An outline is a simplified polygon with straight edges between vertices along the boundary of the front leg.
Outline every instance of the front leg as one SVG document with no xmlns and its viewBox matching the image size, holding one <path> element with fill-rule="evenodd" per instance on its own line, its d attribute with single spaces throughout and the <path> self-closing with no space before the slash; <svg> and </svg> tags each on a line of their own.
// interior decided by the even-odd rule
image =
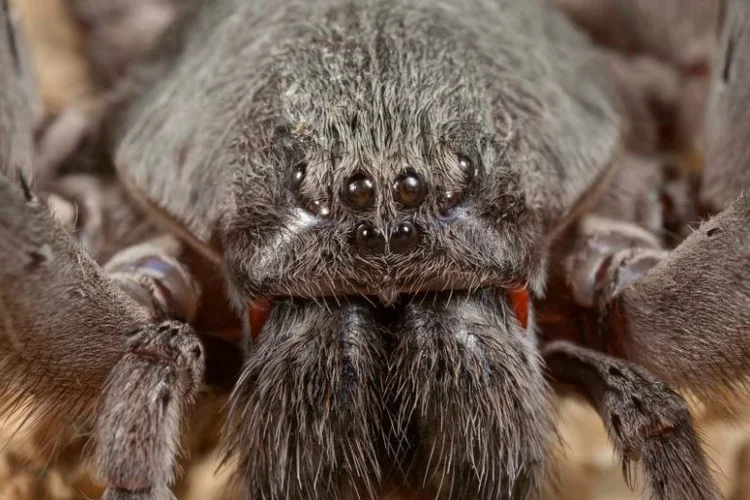
<svg viewBox="0 0 750 500">
<path fill-rule="evenodd" d="M 19 87 L 18 41 L 10 26 L 7 2 L 0 1 L 0 180 L 0 401 L 0 415 L 22 410 L 26 416 L 23 423 L 34 422 L 55 430 L 89 431 L 94 423 L 98 470 L 109 487 L 105 499 L 165 500 L 171 496 L 167 488 L 172 477 L 181 416 L 203 377 L 203 351 L 190 327 L 175 323 L 154 324 L 151 315 L 121 291 L 83 248 L 53 219 L 48 210 L 22 179 L 32 176 L 30 111 Z"/>
<path fill-rule="evenodd" d="M 111 372 L 99 405 L 95 430 L 97 468 L 108 486 L 102 500 L 164 500 L 172 498 L 169 487 L 174 477 L 183 414 L 194 402 L 203 378 L 204 364 L 203 348 L 190 327 L 174 320 L 142 327 L 138 333 L 129 339 L 126 353 Z"/>
<path fill-rule="evenodd" d="M 638 364 L 671 383 L 694 390 L 714 400 L 725 394 L 719 388 L 736 386 L 750 371 L 750 278 L 750 196 L 743 195 L 720 214 L 704 223 L 673 251 L 669 252 L 637 245 L 617 253 L 605 233 L 581 234 L 581 244 L 568 259 L 576 264 L 569 268 L 568 283 L 582 297 L 590 296 L 589 308 L 582 315 L 590 318 L 589 330 L 582 340 L 587 344 Z"/>
<path fill-rule="evenodd" d="M 384 367 L 383 335 L 368 305 L 342 298 L 342 303 L 301 300 L 278 301 L 271 308 L 268 319 L 251 349 L 248 361 L 232 396 L 226 431 L 226 443 L 230 453 L 237 454 L 248 496 L 253 499 L 282 500 L 357 498 L 374 498 L 381 480 L 378 446 L 383 434 L 380 382 Z"/>
<path fill-rule="evenodd" d="M 410 487 L 425 489 L 434 498 L 458 500 L 526 499 L 540 487 L 545 469 L 547 445 L 554 436 L 551 406 L 532 332 L 519 325 L 503 292 L 483 290 L 473 294 L 450 292 L 414 297 L 406 306 L 394 328 L 394 346 L 385 392 L 393 422 L 392 453 L 396 462 L 413 465 L 404 470 Z"/>
<path fill-rule="evenodd" d="M 639 461 L 645 476 L 647 489 L 656 500 L 704 500 L 719 499 L 719 494 L 712 480 L 687 406 L 682 398 L 653 376 L 631 364 L 585 348 L 561 341 L 544 346 L 543 353 L 552 377 L 555 381 L 572 388 L 587 399 L 598 412 L 605 424 L 616 448 L 622 454 L 624 471 L 629 482 L 628 467 L 631 461 Z"/>
<path fill-rule="evenodd" d="M 182 415 L 195 395 L 203 373 L 203 348 L 188 325 L 169 322 L 155 325 L 147 311 L 128 298 L 58 225 L 38 201 L 0 176 L 0 289 L 0 368 L 2 372 L 0 391 L 4 404 L 0 406 L 0 414 L 25 404 L 32 420 L 41 419 L 86 431 L 94 419 L 98 469 L 108 487 L 107 499 L 164 500 L 170 497 L 168 486 L 171 481 Z"/>
</svg>

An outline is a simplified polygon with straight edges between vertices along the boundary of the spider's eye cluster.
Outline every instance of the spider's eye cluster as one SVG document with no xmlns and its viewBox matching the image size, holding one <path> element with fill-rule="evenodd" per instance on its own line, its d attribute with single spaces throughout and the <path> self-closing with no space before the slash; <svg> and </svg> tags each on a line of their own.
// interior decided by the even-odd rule
<svg viewBox="0 0 750 500">
<path fill-rule="evenodd" d="M 431 185 L 427 174 L 410 165 L 395 171 L 392 178 L 378 182 L 378 174 L 382 174 L 388 170 L 371 171 L 363 167 L 344 174 L 339 177 L 323 171 L 319 173 L 312 171 L 300 147 L 289 153 L 290 162 L 286 180 L 289 195 L 293 202 L 308 213 L 317 217 L 330 219 L 335 212 L 342 223 L 348 225 L 351 245 L 361 254 L 407 254 L 419 248 L 424 239 L 425 224 L 423 214 L 418 213 L 420 208 L 428 206 L 432 209 L 437 205 L 439 212 L 445 215 L 465 200 L 475 188 L 480 172 L 478 155 L 455 153 L 450 157 L 452 174 L 440 184 Z M 392 200 L 400 213 L 388 213 L 389 220 L 382 221 L 375 209 L 389 211 L 377 206 L 382 196 L 385 206 Z M 335 178 L 335 184 L 320 186 L 321 180 Z M 334 226 L 323 224 L 326 231 Z"/>
</svg>

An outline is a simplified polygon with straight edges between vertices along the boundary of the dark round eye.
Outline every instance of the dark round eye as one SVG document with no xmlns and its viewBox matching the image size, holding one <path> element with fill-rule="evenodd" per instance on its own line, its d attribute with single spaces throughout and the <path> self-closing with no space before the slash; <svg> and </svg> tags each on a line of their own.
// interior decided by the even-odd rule
<svg viewBox="0 0 750 500">
<path fill-rule="evenodd" d="M 422 203 L 425 198 L 427 189 L 425 183 L 421 177 L 414 172 L 407 172 L 398 178 L 394 185 L 395 197 L 399 203 L 408 208 L 416 208 Z"/>
<path fill-rule="evenodd" d="M 410 222 L 402 222 L 395 228 L 390 237 L 390 249 L 397 253 L 404 253 L 414 248 L 418 244 L 420 239 L 419 234 L 415 226 Z"/>
<path fill-rule="evenodd" d="M 372 206 L 375 200 L 375 189 L 374 182 L 368 177 L 363 174 L 356 174 L 348 179 L 341 194 L 342 200 L 347 206 L 356 209 L 363 209 Z"/>
<path fill-rule="evenodd" d="M 460 192 L 452 191 L 447 191 L 441 195 L 439 202 L 441 211 L 446 212 L 455 207 L 461 202 L 462 196 Z"/>
<path fill-rule="evenodd" d="M 314 215 L 322 217 L 327 217 L 330 213 L 330 208 L 325 200 L 313 200 L 307 204 L 306 210 Z"/>
<path fill-rule="evenodd" d="M 385 250 L 385 239 L 382 232 L 368 223 L 362 223 L 356 227 L 355 240 L 358 247 L 365 251 L 373 253 L 383 253 Z"/>
<path fill-rule="evenodd" d="M 458 164 L 461 169 L 467 177 L 467 179 L 471 179 L 477 176 L 478 170 L 473 160 L 467 156 L 462 154 L 458 154 L 457 157 Z"/>
<path fill-rule="evenodd" d="M 292 172 L 291 177 L 291 187 L 295 190 L 299 190 L 306 176 L 307 165 L 305 162 L 301 162 L 296 164 Z"/>
</svg>

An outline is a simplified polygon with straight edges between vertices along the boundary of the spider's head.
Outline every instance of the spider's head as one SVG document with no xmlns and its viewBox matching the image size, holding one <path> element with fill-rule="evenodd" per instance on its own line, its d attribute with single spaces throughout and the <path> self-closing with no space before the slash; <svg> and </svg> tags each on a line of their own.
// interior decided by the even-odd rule
<svg viewBox="0 0 750 500">
<path fill-rule="evenodd" d="M 471 289 L 524 284 L 539 292 L 543 266 L 543 241 L 533 212 L 528 208 L 508 158 L 501 157 L 473 122 L 446 123 L 444 134 L 414 131 L 412 136 L 399 138 L 395 129 L 384 133 L 386 144 L 376 144 L 379 139 L 372 118 L 364 113 L 349 116 L 337 132 L 334 147 L 323 147 L 313 126 L 278 127 L 264 162 L 245 169 L 236 191 L 238 211 L 229 222 L 224 254 L 235 289 L 244 299 L 259 297 L 349 295 L 354 294 L 375 296 L 388 305 L 401 294 L 427 290 Z"/>
<path fill-rule="evenodd" d="M 511 124 L 499 131 L 492 116 L 493 104 L 486 94 L 473 52 L 452 39 L 454 31 L 438 37 L 413 34 L 405 26 L 393 26 L 394 33 L 381 33 L 376 41 L 345 31 L 337 31 L 333 22 L 329 32 L 319 30 L 302 36 L 288 51 L 281 49 L 268 68 L 268 81 L 253 99 L 236 142 L 235 210 L 226 223 L 224 253 L 236 300 L 243 302 L 259 297 L 349 295 L 373 296 L 389 305 L 401 294 L 429 290 L 477 289 L 482 287 L 527 285 L 537 293 L 541 289 L 544 251 L 543 232 L 520 179 L 526 161 L 521 138 Z M 384 45 L 375 51 L 372 42 Z"/>
</svg>

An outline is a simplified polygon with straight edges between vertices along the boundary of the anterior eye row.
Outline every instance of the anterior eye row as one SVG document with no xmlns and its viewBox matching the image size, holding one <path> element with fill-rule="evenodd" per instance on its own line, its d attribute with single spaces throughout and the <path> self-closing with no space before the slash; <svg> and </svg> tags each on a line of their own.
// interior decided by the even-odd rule
<svg viewBox="0 0 750 500">
<path fill-rule="evenodd" d="M 411 221 L 405 221 L 398 224 L 391 229 L 387 237 L 384 233 L 369 222 L 363 222 L 357 225 L 354 235 L 355 244 L 359 250 L 365 253 L 379 254 L 384 253 L 387 249 L 394 253 L 405 253 L 412 250 L 418 245 L 421 240 L 421 236 L 416 226 Z"/>
</svg>

